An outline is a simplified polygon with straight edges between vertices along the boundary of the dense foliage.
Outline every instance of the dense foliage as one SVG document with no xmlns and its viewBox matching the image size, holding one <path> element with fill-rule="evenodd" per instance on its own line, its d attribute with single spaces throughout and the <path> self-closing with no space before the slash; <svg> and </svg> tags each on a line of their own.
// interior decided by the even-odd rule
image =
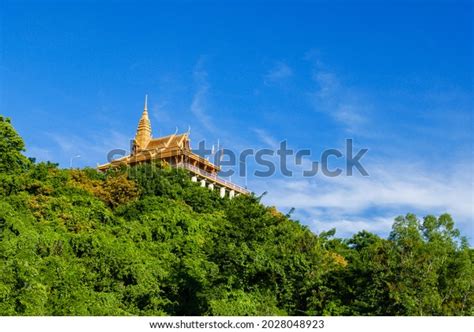
<svg viewBox="0 0 474 332">
<path fill-rule="evenodd" d="M 66 170 L 49 163 L 35 163 L 21 155 L 25 145 L 6 119 L 0 117 L 0 315 L 473 315 L 473 251 L 455 228 L 450 215 L 424 217 L 423 221 L 410 214 L 396 219 L 390 236 L 386 240 L 368 232 L 361 232 L 348 239 L 336 239 L 332 230 L 318 235 L 271 207 L 264 207 L 255 196 L 240 196 L 232 200 L 219 198 L 218 194 L 193 184 L 186 172 L 156 165 L 143 165 L 130 169 L 125 168 L 102 174 L 92 169 Z"/>
</svg>

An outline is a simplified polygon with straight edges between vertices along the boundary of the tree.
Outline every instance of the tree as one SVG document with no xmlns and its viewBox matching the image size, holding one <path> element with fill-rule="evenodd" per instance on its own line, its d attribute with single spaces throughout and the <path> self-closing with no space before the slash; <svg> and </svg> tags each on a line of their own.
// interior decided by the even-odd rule
<svg viewBox="0 0 474 332">
<path fill-rule="evenodd" d="M 16 132 L 11 123 L 10 119 L 0 116 L 0 173 L 12 173 L 25 170 L 30 163 L 30 160 L 21 153 L 25 150 L 24 142 L 22 139 Z"/>
<path fill-rule="evenodd" d="M 337 239 L 335 229 L 317 235 L 290 217 L 260 203 L 260 198 L 253 195 L 241 195 L 232 199 L 221 199 L 217 193 L 192 182 L 185 171 L 157 165 L 148 165 L 112 170 L 104 174 L 92 169 L 75 170 L 63 169 L 52 163 L 29 163 L 22 155 L 23 143 L 7 120 L 1 120 L 1 128 L 6 134 L 1 138 L 0 199 L 0 315 L 474 315 L 474 298 L 473 251 L 454 225 L 450 215 L 427 216 L 421 220 L 411 213 L 395 220 L 390 236 L 385 239 L 364 230 L 349 239 Z"/>
</svg>

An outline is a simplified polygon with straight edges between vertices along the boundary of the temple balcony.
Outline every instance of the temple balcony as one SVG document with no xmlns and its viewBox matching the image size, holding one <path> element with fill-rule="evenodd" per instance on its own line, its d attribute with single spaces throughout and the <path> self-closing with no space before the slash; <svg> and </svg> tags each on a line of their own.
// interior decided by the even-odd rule
<svg viewBox="0 0 474 332">
<path fill-rule="evenodd" d="M 208 172 L 197 167 L 185 162 L 181 162 L 173 166 L 178 168 L 182 168 L 188 170 L 202 180 L 208 181 L 211 184 L 213 184 L 212 189 L 214 186 L 214 184 L 219 187 L 225 188 L 236 193 L 248 195 L 250 191 L 243 187 L 219 177 L 216 174 Z"/>
</svg>

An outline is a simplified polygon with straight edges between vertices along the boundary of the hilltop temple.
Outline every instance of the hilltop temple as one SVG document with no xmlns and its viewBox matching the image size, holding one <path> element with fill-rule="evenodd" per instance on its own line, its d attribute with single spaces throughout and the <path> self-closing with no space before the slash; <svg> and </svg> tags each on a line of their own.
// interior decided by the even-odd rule
<svg viewBox="0 0 474 332">
<path fill-rule="evenodd" d="M 231 182 L 217 176 L 221 168 L 206 159 L 193 152 L 190 145 L 189 133 L 176 134 L 155 138 L 152 137 L 151 123 L 148 115 L 147 102 L 147 96 L 145 96 L 145 103 L 143 112 L 138 124 L 137 132 L 133 141 L 130 155 L 114 160 L 110 163 L 98 166 L 99 171 L 105 171 L 111 167 L 116 167 L 122 165 L 133 165 L 155 161 L 160 161 L 173 167 L 179 168 L 183 168 L 189 171 L 193 182 L 199 182 L 202 187 L 206 187 L 212 190 L 218 190 L 221 197 L 227 197 L 232 198 L 236 195 L 241 194 L 249 194 L 248 190 Z"/>
</svg>

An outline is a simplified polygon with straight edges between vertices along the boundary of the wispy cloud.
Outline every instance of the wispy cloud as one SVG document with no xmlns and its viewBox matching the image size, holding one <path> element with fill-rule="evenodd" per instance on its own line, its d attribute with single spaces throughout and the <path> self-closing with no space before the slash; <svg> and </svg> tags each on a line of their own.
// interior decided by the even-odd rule
<svg viewBox="0 0 474 332">
<path fill-rule="evenodd" d="M 200 123 L 208 130 L 212 132 L 216 130 L 211 117 L 208 113 L 208 100 L 207 100 L 210 87 L 208 80 L 208 74 L 204 67 L 205 59 L 203 56 L 201 56 L 195 66 L 193 72 L 193 77 L 196 88 L 191 104 L 190 109 Z"/>
<path fill-rule="evenodd" d="M 317 232 L 335 227 L 344 235 L 352 234 L 362 229 L 380 232 L 389 230 L 394 217 L 411 211 L 420 215 L 448 213 L 453 215 L 458 224 L 471 231 L 468 235 L 472 238 L 472 223 L 474 218 L 473 177 L 469 166 L 458 165 L 455 169 L 446 170 L 433 174 L 433 170 L 419 165 L 405 165 L 397 163 L 382 163 L 372 162 L 370 177 L 350 177 L 342 176 L 334 178 L 319 176 L 315 178 L 304 178 L 300 177 L 271 179 L 271 186 L 269 191 L 268 179 L 256 180 L 251 184 L 255 190 L 268 190 L 269 194 L 265 197 L 266 203 L 274 205 L 283 210 L 295 207 L 298 215 Z"/>
<path fill-rule="evenodd" d="M 281 82 L 293 76 L 293 71 L 286 63 L 279 61 L 264 75 L 264 82 L 266 85 L 270 85 Z"/>
<path fill-rule="evenodd" d="M 330 71 L 323 69 L 321 65 L 316 65 L 314 71 L 313 76 L 313 80 L 317 85 L 317 90 L 310 94 L 313 105 L 316 111 L 325 113 L 343 126 L 348 133 L 355 134 L 360 134 L 364 132 L 364 128 L 369 122 L 369 115 L 372 107 L 366 95 L 352 87 L 347 86 L 343 84 L 336 74 Z"/>
<path fill-rule="evenodd" d="M 108 153 L 113 150 L 120 149 L 129 152 L 131 138 L 121 133 L 114 130 L 106 130 L 98 134 L 77 136 L 79 135 L 56 133 L 50 133 L 46 136 L 57 146 L 54 150 L 54 159 L 50 161 L 58 162 L 63 166 L 67 166 L 71 157 L 78 155 L 82 156 L 75 162 L 79 165 L 95 167 L 98 162 L 106 162 Z M 35 151 L 41 151 L 41 147 L 36 147 L 27 154 L 34 156 Z"/>
<path fill-rule="evenodd" d="M 336 228 L 337 236 L 347 238 L 358 232 L 363 230 L 375 233 L 381 236 L 387 236 L 389 233 L 394 220 L 395 215 L 390 215 L 386 216 L 366 217 L 361 216 L 357 217 L 351 217 L 339 219 L 320 219 L 315 217 L 311 218 L 310 225 L 312 229 L 318 231 L 316 232 L 326 231 L 332 228 Z"/>
<path fill-rule="evenodd" d="M 266 145 L 267 145 L 267 148 L 277 149 L 279 145 L 279 142 L 271 135 L 265 130 L 261 128 L 254 128 L 253 130 L 257 135 L 260 141 Z"/>
<path fill-rule="evenodd" d="M 173 126 L 176 126 L 176 119 L 173 118 L 169 109 L 169 104 L 166 100 L 164 101 L 153 102 L 150 109 L 151 109 L 152 121 L 155 123 L 159 124 L 159 126 L 152 126 L 152 133 L 154 137 L 159 136 L 166 135 L 162 131 L 165 127 L 173 128 Z"/>
<path fill-rule="evenodd" d="M 50 161 L 54 161 L 53 157 L 53 153 L 49 149 L 36 146 L 32 146 L 27 148 L 26 154 L 28 157 L 32 157 L 36 159 L 38 161 L 44 161 L 42 162 Z"/>
</svg>

